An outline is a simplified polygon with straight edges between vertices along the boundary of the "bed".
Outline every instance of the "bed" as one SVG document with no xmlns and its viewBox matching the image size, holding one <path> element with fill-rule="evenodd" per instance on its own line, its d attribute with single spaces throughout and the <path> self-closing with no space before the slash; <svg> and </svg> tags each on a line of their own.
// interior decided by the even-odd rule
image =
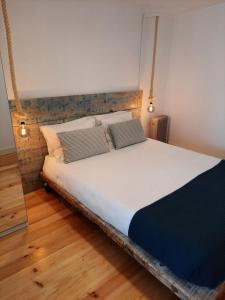
<svg viewBox="0 0 225 300">
<path fill-rule="evenodd" d="M 10 105 L 20 169 L 22 175 L 24 192 L 29 192 L 43 186 L 43 181 L 46 188 L 51 187 L 73 206 L 80 210 L 85 216 L 95 223 L 112 239 L 157 278 L 177 295 L 181 299 L 205 300 L 218 299 L 223 300 L 225 296 L 225 283 L 221 283 L 215 288 L 208 288 L 193 284 L 174 274 L 164 263 L 148 252 L 138 245 L 128 236 L 131 223 L 135 216 L 137 222 L 145 216 L 136 212 L 143 212 L 143 208 L 151 206 L 157 211 L 157 203 L 162 203 L 161 199 L 166 199 L 168 194 L 172 195 L 203 174 L 207 174 L 216 167 L 216 174 L 220 175 L 220 159 L 214 158 L 150 140 L 118 150 L 113 150 L 107 153 L 65 165 L 58 158 L 47 155 L 48 149 L 44 138 L 39 128 L 44 125 L 58 124 L 86 116 L 90 116 L 98 114 L 105 114 L 122 110 L 132 112 L 133 117 L 140 117 L 142 102 L 142 90 L 124 92 L 104 93 L 88 95 L 80 95 L 22 100 L 23 109 L 27 116 L 26 123 L 31 135 L 25 140 L 16 134 L 20 125 L 20 121 L 16 114 L 14 102 L 10 101 Z M 114 216 L 116 211 L 118 218 L 116 223 Z M 135 237 L 137 232 L 132 230 Z M 39 175 L 41 171 L 42 182 Z M 153 226 L 158 226 L 156 221 Z M 174 203 L 178 200 L 174 199 Z"/>
<path fill-rule="evenodd" d="M 65 164 L 55 157 L 46 156 L 42 176 L 45 182 L 59 193 L 73 205 L 81 209 L 90 219 L 96 223 L 114 240 L 125 249 L 154 275 L 182 299 L 216 299 L 223 287 L 221 285 L 216 289 L 204 288 L 181 279 L 177 277 L 165 266 L 158 260 L 149 255 L 143 248 L 136 245 L 128 236 L 129 227 L 135 214 L 147 205 L 155 203 L 183 187 L 201 174 L 206 172 L 214 168 L 220 164 L 220 160 L 216 158 L 189 151 L 149 139 L 147 141 L 118 150 L 120 151 L 113 150 L 107 153 L 82 160 L 69 164 Z"/>
</svg>

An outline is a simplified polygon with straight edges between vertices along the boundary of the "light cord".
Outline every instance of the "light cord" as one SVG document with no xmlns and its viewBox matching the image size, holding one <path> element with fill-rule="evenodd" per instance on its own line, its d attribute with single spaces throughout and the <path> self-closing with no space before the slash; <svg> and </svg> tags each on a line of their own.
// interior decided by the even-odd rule
<svg viewBox="0 0 225 300">
<path fill-rule="evenodd" d="M 155 22 L 154 39 L 153 49 L 152 64 L 151 77 L 150 86 L 149 99 L 153 99 L 154 97 L 154 84 L 155 72 L 156 62 L 157 48 L 158 34 L 159 16 L 156 16 L 155 18 Z"/>
<path fill-rule="evenodd" d="M 23 116 L 25 115 L 22 108 L 21 101 L 18 95 L 17 85 L 16 81 L 15 70 L 13 52 L 12 40 L 11 33 L 9 19 L 7 9 L 6 0 L 1 0 L 1 3 L 3 18 L 5 28 L 6 38 L 7 47 L 9 63 L 10 73 L 11 78 L 12 86 L 14 97 L 16 108 L 18 115 Z"/>
</svg>

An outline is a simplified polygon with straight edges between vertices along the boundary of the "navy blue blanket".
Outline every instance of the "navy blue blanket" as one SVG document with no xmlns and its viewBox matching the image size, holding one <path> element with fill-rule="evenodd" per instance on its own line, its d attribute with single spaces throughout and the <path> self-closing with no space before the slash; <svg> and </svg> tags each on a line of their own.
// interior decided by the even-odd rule
<svg viewBox="0 0 225 300">
<path fill-rule="evenodd" d="M 225 280 L 225 161 L 221 161 L 218 165 L 197 177 L 180 189 L 156 202 L 138 211 L 134 216 L 130 224 L 129 231 L 129 237 L 137 244 L 164 264 L 179 277 L 200 286 L 205 286 L 213 289 Z"/>
</svg>

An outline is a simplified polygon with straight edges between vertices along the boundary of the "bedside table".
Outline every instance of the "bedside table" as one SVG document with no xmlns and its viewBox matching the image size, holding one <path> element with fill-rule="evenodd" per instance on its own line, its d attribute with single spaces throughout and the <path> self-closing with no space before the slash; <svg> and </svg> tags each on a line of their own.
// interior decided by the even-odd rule
<svg viewBox="0 0 225 300">
<path fill-rule="evenodd" d="M 160 115 L 158 116 L 154 116 L 150 121 L 150 126 L 149 130 L 150 134 L 150 138 L 161 141 L 161 142 L 168 143 L 169 131 L 169 117 L 165 115 Z"/>
</svg>

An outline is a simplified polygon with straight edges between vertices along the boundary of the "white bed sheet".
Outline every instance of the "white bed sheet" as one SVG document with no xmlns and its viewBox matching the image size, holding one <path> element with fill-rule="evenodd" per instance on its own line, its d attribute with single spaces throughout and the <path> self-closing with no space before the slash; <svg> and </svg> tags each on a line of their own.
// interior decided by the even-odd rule
<svg viewBox="0 0 225 300">
<path fill-rule="evenodd" d="M 44 172 L 49 178 L 74 196 L 93 212 L 112 225 L 124 234 L 128 236 L 128 231 L 131 220 L 135 213 L 140 209 L 156 201 L 178 189 L 200 174 L 217 165 L 220 161 L 219 159 L 180 148 L 149 139 L 146 142 L 127 147 L 120 150 L 112 150 L 111 152 L 82 160 L 68 164 L 65 164 L 53 157 L 47 156 L 43 168 Z"/>
</svg>

